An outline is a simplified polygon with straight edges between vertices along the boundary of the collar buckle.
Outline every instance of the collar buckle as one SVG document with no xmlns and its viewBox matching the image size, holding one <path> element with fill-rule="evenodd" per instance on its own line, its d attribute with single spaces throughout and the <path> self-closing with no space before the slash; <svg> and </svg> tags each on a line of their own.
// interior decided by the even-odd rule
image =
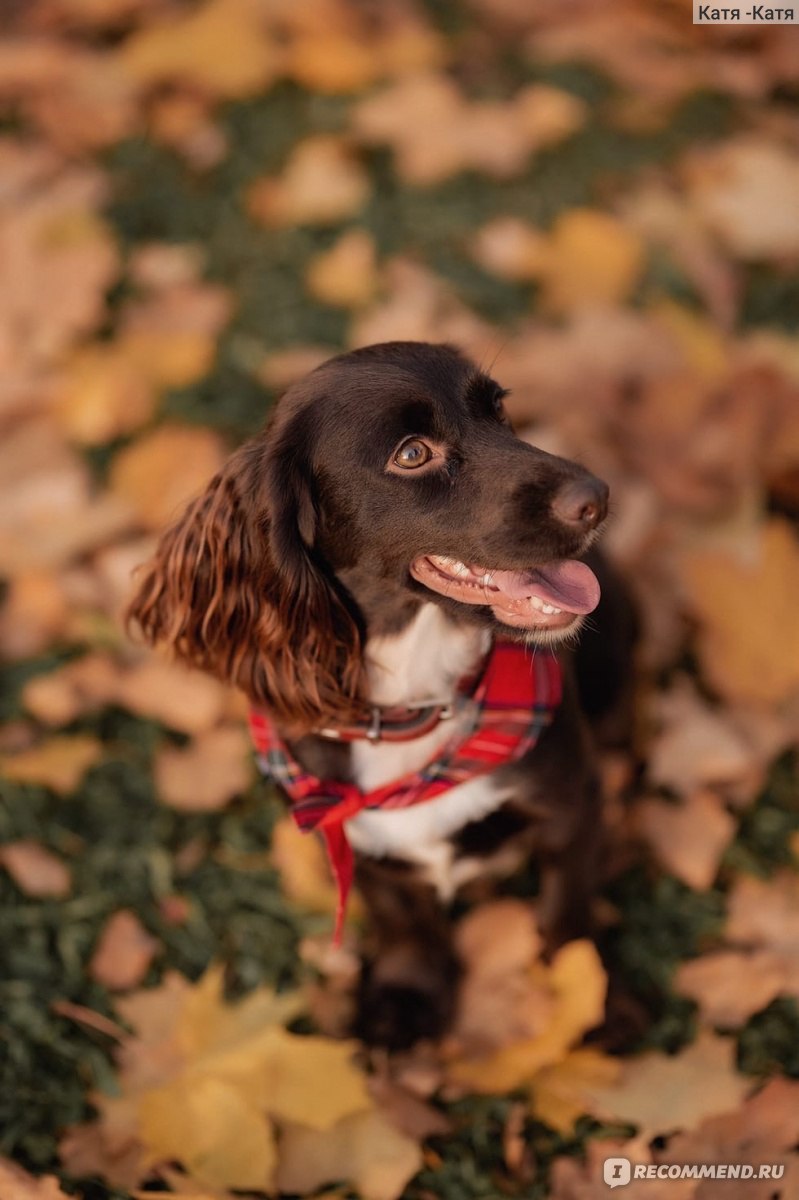
<svg viewBox="0 0 799 1200">
<path fill-rule="evenodd" d="M 366 739 L 373 743 L 380 742 L 382 735 L 382 714 L 379 706 L 373 706 L 371 719 L 365 734 Z"/>
</svg>

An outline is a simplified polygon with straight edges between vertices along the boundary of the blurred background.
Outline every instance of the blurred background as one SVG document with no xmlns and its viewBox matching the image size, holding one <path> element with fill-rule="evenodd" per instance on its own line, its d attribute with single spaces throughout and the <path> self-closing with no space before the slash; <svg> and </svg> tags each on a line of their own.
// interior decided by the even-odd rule
<svg viewBox="0 0 799 1200">
<path fill-rule="evenodd" d="M 368 1200 L 509 1195 L 584 1200 L 604 1194 L 597 1145 L 633 1145 L 642 1162 L 669 1152 L 661 1133 L 682 1129 L 681 1154 L 701 1156 L 712 1139 L 732 1157 L 762 1109 L 763 1153 L 786 1155 L 799 1133 L 785 1116 L 799 1106 L 799 791 L 795 750 L 799 721 L 799 26 L 695 26 L 684 0 L 3 0 L 0 49 L 0 764 L 0 1196 L 14 1200 L 146 1195 L 168 1190 L 215 1200 L 237 1189 L 307 1194 L 344 1177 Z M 151 551 L 157 534 L 295 379 L 340 349 L 396 338 L 455 342 L 511 390 L 507 408 L 523 437 L 583 462 L 611 483 L 613 515 L 604 543 L 635 589 L 644 621 L 638 720 L 646 764 L 632 800 L 624 799 L 633 766 L 621 756 L 604 763 L 612 851 L 603 908 L 605 967 L 587 952 L 553 976 L 513 894 L 462 933 L 472 987 L 449 1058 L 519 1052 L 516 1073 L 454 1072 L 432 1054 L 370 1083 L 371 1107 L 327 1113 L 324 1153 L 290 1105 L 266 1117 L 258 1089 L 219 1100 L 220 1079 L 202 1067 L 207 1109 L 174 1064 L 236 1012 L 244 1055 L 260 1061 L 236 998 L 248 995 L 287 1040 L 288 1077 L 307 1079 L 294 1041 L 312 1031 L 339 1046 L 356 972 L 357 912 L 348 948 L 328 950 L 332 893 L 314 843 L 296 836 L 250 763 L 242 699 L 130 644 L 119 622 L 134 567 Z M 574 1049 L 601 1016 L 608 964 L 622 980 L 631 1015 L 623 1057 Z M 680 1089 L 643 1121 L 636 1093 L 663 1095 L 678 1056 L 706 1106 L 686 1111 Z M 191 1096 L 207 1141 L 198 1149 L 173 1121 Z M 293 1010 L 268 1008 L 269 985 L 300 999 Z M 665 1073 L 661 1088 L 635 1076 L 641 1062 Z M 667 1195 L 708 1200 L 734 1191 L 676 1191 Z M 366 1145 L 380 1160 L 356 1174 Z"/>
</svg>

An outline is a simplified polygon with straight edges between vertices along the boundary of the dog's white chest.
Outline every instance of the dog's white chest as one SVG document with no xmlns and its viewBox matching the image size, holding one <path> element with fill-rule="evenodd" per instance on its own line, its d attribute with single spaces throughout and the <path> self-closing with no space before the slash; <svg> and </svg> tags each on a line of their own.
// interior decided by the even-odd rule
<svg viewBox="0 0 799 1200">
<path fill-rule="evenodd" d="M 486 774 L 453 787 L 438 797 L 401 809 L 363 811 L 346 823 L 347 837 L 355 850 L 375 857 L 396 856 L 423 866 L 428 877 L 443 895 L 451 895 L 460 882 L 449 837 L 465 824 L 484 817 L 507 800 L 508 792 L 497 785 L 495 776 Z M 452 697 L 458 680 L 477 663 L 487 648 L 487 636 L 480 630 L 455 630 L 434 605 L 426 605 L 404 634 L 369 644 L 371 696 L 378 704 L 402 704 L 447 701 Z M 416 770 L 432 760 L 446 742 L 462 733 L 466 717 L 454 717 L 419 739 L 400 743 L 353 743 L 351 750 L 354 780 L 366 792 Z"/>
</svg>

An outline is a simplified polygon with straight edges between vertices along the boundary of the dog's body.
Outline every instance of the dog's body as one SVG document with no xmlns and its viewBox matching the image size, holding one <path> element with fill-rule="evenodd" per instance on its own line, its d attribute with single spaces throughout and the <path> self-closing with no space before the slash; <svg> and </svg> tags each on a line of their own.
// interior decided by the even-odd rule
<svg viewBox="0 0 799 1200">
<path fill-rule="evenodd" d="M 391 342 L 330 361 L 285 395 L 265 435 L 242 449 L 162 542 L 130 610 L 150 640 L 166 640 L 187 660 L 238 683 L 272 719 L 294 758 L 314 777 L 371 791 L 422 768 L 466 733 L 468 713 L 457 698 L 472 687 L 496 638 L 518 641 L 545 655 L 593 610 L 593 621 L 576 653 L 562 653 L 564 697 L 534 747 L 491 772 L 480 773 L 413 807 L 361 810 L 343 826 L 356 856 L 356 877 L 371 917 L 372 935 L 361 987 L 358 1030 L 367 1040 L 399 1045 L 443 1032 L 453 1013 L 458 973 L 445 907 L 462 885 L 483 874 L 516 871 L 533 853 L 541 865 L 540 914 L 551 944 L 588 931 L 601 825 L 596 775 L 583 711 L 599 722 L 624 708 L 635 623 L 625 593 L 608 567 L 589 547 L 606 512 L 606 488 L 581 468 L 521 443 L 503 420 L 500 388 L 450 347 Z M 447 706 L 432 728 L 406 741 L 374 741 L 366 735 L 376 711 Z"/>
</svg>

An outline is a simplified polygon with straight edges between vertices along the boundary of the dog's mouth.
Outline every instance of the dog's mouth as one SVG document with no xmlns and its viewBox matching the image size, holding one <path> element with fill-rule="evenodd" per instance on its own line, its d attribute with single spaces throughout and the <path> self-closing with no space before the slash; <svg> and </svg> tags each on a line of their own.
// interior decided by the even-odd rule
<svg viewBox="0 0 799 1200">
<path fill-rule="evenodd" d="M 568 631 L 581 617 L 595 609 L 600 599 L 600 586 L 592 570 L 579 560 L 565 559 L 544 563 L 525 571 L 494 570 L 440 555 L 427 555 L 416 558 L 410 565 L 411 575 L 426 587 L 440 594 L 463 603 L 490 607 L 499 622 L 522 629 Z"/>
</svg>

